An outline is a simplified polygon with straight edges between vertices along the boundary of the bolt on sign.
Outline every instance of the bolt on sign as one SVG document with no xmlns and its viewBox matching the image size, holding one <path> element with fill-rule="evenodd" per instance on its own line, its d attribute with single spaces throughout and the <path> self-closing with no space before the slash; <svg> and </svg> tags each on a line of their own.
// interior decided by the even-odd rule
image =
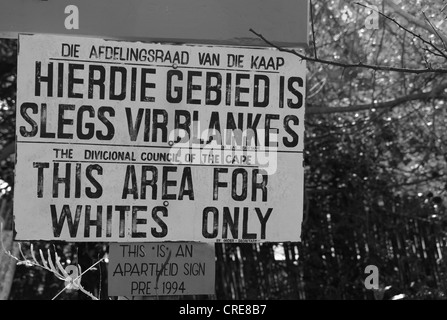
<svg viewBox="0 0 447 320">
<path fill-rule="evenodd" d="M 215 294 L 215 258 L 214 245 L 205 243 L 174 243 L 170 242 L 162 243 L 156 242 L 154 243 L 110 243 L 109 248 L 108 281 L 108 295 L 113 296 L 150 296 Z"/>
<path fill-rule="evenodd" d="M 265 42 L 248 31 L 252 28 L 277 45 L 292 47 L 308 45 L 309 0 L 186 0 L 64 0 L 50 1 L 28 0 L 1 0 L 0 11 L 0 37 L 17 38 L 18 33 L 36 33 L 59 34 L 133 40 L 142 40 L 235 45 L 251 45 L 266 46 Z"/>
<path fill-rule="evenodd" d="M 293 54 L 270 49 L 190 45 L 175 45 L 42 35 L 19 35 L 17 114 L 17 147 L 14 209 L 17 240 L 41 240 L 128 242 L 194 241 L 201 242 L 275 242 L 300 240 L 303 202 L 303 139 L 304 135 L 305 63 Z"/>
</svg>

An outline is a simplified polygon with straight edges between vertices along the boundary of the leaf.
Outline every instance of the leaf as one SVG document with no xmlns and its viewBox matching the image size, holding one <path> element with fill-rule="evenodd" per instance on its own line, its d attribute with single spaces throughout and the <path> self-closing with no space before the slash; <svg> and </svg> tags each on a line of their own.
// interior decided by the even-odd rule
<svg viewBox="0 0 447 320">
<path fill-rule="evenodd" d="M 38 266 L 39 264 L 35 256 L 33 244 L 31 244 L 30 251 L 31 251 L 31 255 L 34 261 Z"/>
<path fill-rule="evenodd" d="M 77 286 L 78 289 L 83 287 L 81 285 L 82 271 L 81 266 L 78 264 L 77 266 L 79 271 L 78 276 L 76 279 L 75 277 L 73 282 L 75 286 Z"/>
<path fill-rule="evenodd" d="M 46 269 L 50 270 L 46 261 L 44 257 L 43 253 L 41 249 L 39 249 L 40 256 L 43 264 Z"/>
<path fill-rule="evenodd" d="M 48 262 L 50 266 L 51 270 L 52 271 L 56 274 L 58 275 L 59 274 L 53 263 L 51 257 L 51 253 L 49 248 L 48 250 Z"/>
<path fill-rule="evenodd" d="M 55 252 L 56 260 L 56 264 L 64 277 L 66 278 L 70 276 L 69 275 L 61 264 L 60 262 L 60 258 L 57 254 L 57 252 Z"/>
<path fill-rule="evenodd" d="M 27 259 L 24 254 L 21 247 L 21 243 L 19 242 L 18 244 L 20 253 L 22 256 L 23 260 L 27 260 Z"/>
<path fill-rule="evenodd" d="M 80 281 L 82 274 L 82 269 L 80 265 L 79 264 L 77 265 L 79 272 L 78 280 Z"/>
</svg>

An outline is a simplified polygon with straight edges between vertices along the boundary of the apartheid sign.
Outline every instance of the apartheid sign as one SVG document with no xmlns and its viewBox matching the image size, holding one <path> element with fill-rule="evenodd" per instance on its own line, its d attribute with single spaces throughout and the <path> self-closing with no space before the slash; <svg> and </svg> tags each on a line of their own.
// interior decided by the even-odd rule
<svg viewBox="0 0 447 320">
<path fill-rule="evenodd" d="M 203 243 L 175 243 L 171 242 L 161 243 L 110 243 L 109 248 L 108 281 L 108 296 L 151 296 L 215 294 L 215 258 L 214 245 Z"/>
<path fill-rule="evenodd" d="M 138 42 L 113 41 L 90 38 L 37 35 L 20 35 L 19 40 L 17 113 L 17 146 L 14 211 L 17 240 L 105 241 L 110 242 L 155 241 L 242 242 L 275 241 L 300 241 L 303 202 L 303 151 L 305 84 L 305 62 L 290 53 L 269 49 L 216 46 L 168 45 Z"/>
</svg>

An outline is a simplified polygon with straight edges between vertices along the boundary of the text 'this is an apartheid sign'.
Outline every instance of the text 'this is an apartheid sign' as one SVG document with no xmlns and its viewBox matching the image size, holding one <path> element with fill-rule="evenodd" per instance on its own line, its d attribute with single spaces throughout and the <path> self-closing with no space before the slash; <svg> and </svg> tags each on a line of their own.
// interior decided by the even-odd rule
<svg viewBox="0 0 447 320">
<path fill-rule="evenodd" d="M 43 240 L 137 242 L 182 241 L 215 242 L 300 241 L 303 203 L 303 151 L 305 84 L 305 63 L 293 54 L 270 49 L 211 46 L 175 45 L 42 35 L 20 35 L 19 40 L 17 113 L 17 146 L 14 211 L 17 240 Z"/>
<path fill-rule="evenodd" d="M 112 296 L 148 296 L 215 294 L 215 258 L 214 245 L 205 243 L 187 243 L 157 242 L 155 243 L 111 243 L 109 247 L 108 282 L 108 293 Z"/>
</svg>

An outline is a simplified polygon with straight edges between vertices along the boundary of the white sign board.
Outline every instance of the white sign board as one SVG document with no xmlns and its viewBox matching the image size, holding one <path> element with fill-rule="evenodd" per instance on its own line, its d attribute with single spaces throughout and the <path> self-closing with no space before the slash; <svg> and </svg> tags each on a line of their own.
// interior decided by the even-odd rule
<svg viewBox="0 0 447 320">
<path fill-rule="evenodd" d="M 303 143 L 304 133 L 305 63 L 294 55 L 271 49 L 152 44 L 139 42 L 120 42 L 89 38 L 36 35 L 20 35 L 19 42 L 17 111 L 17 148 L 14 210 L 17 239 L 26 240 L 104 241 L 111 242 L 153 241 L 244 242 L 271 241 L 300 241 L 303 203 Z"/>
<path fill-rule="evenodd" d="M 146 296 L 215 294 L 215 258 L 214 245 L 203 243 L 177 243 L 167 242 L 165 243 L 129 243 L 123 244 L 111 243 L 109 247 L 108 282 L 108 296 Z"/>
</svg>

